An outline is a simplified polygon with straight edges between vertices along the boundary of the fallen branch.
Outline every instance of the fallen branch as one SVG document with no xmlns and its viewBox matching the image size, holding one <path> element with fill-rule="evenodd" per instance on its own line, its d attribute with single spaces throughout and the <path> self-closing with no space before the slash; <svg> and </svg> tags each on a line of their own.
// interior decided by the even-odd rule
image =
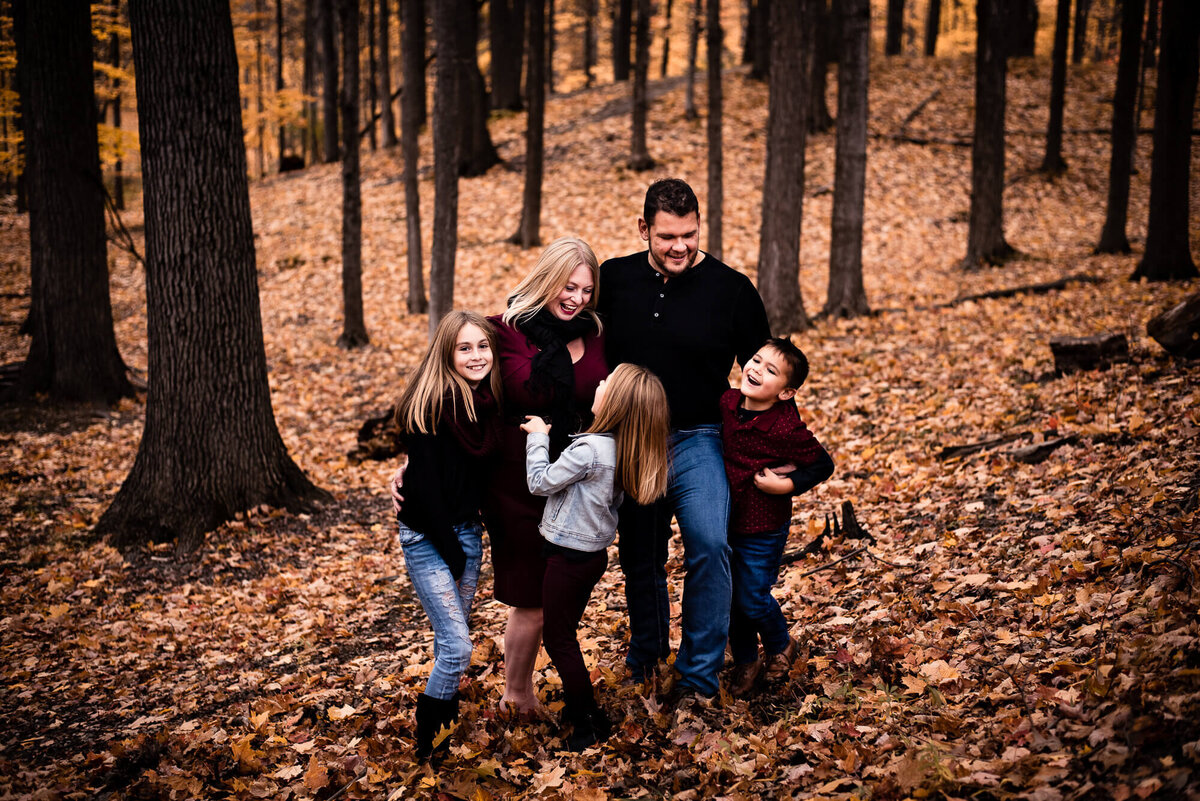
<svg viewBox="0 0 1200 801">
<path fill-rule="evenodd" d="M 1063 446 L 1076 442 L 1078 437 L 1074 435 L 1052 439 L 1008 451 L 1011 458 L 1016 461 L 1028 464 L 1036 464 L 1042 462 L 1054 451 Z"/>
<path fill-rule="evenodd" d="M 939 87 L 917 105 L 904 119 L 899 126 L 902 132 L 927 106 L 931 102 L 941 94 L 941 88 Z"/>
<path fill-rule="evenodd" d="M 939 461 L 943 461 L 958 458 L 993 449 L 1031 436 L 1031 432 L 1018 432 L 991 439 L 963 445 L 944 447 L 939 453 L 937 457 Z"/>
<path fill-rule="evenodd" d="M 1052 281 L 999 289 L 957 297 L 940 305 L 936 308 L 946 308 L 968 302 L 987 299 L 1000 299 L 1025 294 L 1042 294 L 1052 291 L 1065 289 L 1069 285 L 1073 283 L 1098 284 L 1103 283 L 1104 279 L 1085 274 L 1075 274 Z"/>
</svg>

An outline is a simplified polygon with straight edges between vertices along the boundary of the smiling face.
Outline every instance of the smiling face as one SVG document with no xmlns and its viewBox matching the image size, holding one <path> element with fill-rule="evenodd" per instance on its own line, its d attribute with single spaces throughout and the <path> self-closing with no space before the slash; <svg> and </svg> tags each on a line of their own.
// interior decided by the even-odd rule
<svg viewBox="0 0 1200 801">
<path fill-rule="evenodd" d="M 681 217 L 659 210 L 651 222 L 639 217 L 638 223 L 640 236 L 649 244 L 649 258 L 655 269 L 669 278 L 681 275 L 697 261 L 699 234 L 699 214 L 694 212 Z"/>
<path fill-rule="evenodd" d="M 594 291 L 594 281 L 592 273 L 588 266 L 584 264 L 578 264 L 569 275 L 566 283 L 557 295 L 547 302 L 547 307 L 556 318 L 565 321 L 570 320 L 582 310 L 591 304 Z"/>
<path fill-rule="evenodd" d="M 487 335 L 478 327 L 471 323 L 467 323 L 460 330 L 456 338 L 453 353 L 453 365 L 455 372 L 465 380 L 474 389 L 489 374 L 493 361 L 493 355 Z"/>
<path fill-rule="evenodd" d="M 787 386 L 790 377 L 788 364 L 780 353 L 772 347 L 764 346 L 758 350 L 746 365 L 742 372 L 741 393 L 744 400 L 744 408 L 750 411 L 764 411 L 779 401 L 788 400 L 794 397 L 796 389 Z"/>
</svg>

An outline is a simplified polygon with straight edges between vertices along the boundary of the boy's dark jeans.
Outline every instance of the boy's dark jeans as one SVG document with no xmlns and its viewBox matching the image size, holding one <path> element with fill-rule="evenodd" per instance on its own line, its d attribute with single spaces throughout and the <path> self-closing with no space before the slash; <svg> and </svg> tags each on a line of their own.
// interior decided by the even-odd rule
<svg viewBox="0 0 1200 801">
<path fill-rule="evenodd" d="M 577 632 L 591 592 L 605 571 L 608 560 L 606 549 L 590 554 L 573 550 L 569 559 L 564 553 L 548 553 L 543 585 L 543 644 L 560 676 L 565 696 L 583 697 L 592 695 L 592 686 L 589 673 L 584 662 L 578 640 Z"/>
<path fill-rule="evenodd" d="M 758 656 L 758 643 L 760 636 L 765 655 L 769 656 L 783 652 L 789 641 L 788 623 L 771 591 L 778 578 L 782 555 L 786 542 L 790 524 L 785 524 L 779 531 L 730 536 L 733 595 L 729 636 L 731 653 L 736 664 L 743 664 L 755 661 Z"/>
</svg>

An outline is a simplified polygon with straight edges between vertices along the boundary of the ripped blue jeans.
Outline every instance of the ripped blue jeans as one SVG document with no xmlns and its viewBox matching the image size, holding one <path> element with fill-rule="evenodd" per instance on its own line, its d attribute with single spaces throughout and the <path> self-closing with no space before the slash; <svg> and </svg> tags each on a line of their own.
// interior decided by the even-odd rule
<svg viewBox="0 0 1200 801">
<path fill-rule="evenodd" d="M 415 592 L 430 620 L 434 633 L 434 662 L 425 690 L 426 695 L 447 701 L 458 691 L 459 681 L 469 666 L 473 647 L 469 625 L 469 618 L 478 580 L 482 556 L 482 528 L 478 522 L 459 524 L 454 528 L 467 559 L 464 571 L 457 584 L 441 556 L 423 534 L 400 524 L 398 538 L 403 550 L 406 568 Z"/>
</svg>

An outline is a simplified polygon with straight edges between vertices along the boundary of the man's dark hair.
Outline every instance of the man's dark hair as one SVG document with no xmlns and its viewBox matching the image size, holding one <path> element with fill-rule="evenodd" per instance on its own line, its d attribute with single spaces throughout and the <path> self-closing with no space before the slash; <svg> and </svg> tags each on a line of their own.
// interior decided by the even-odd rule
<svg viewBox="0 0 1200 801">
<path fill-rule="evenodd" d="M 764 342 L 764 347 L 769 347 L 782 356 L 788 371 L 786 388 L 797 389 L 803 385 L 809 375 L 809 364 L 806 356 L 789 338 L 781 337 L 773 337 Z"/>
<path fill-rule="evenodd" d="M 699 217 L 699 207 L 697 198 L 690 186 L 683 180 L 672 178 L 658 180 L 652 183 L 646 193 L 643 215 L 647 225 L 653 224 L 656 214 L 661 211 L 675 216 L 683 217 L 695 212 Z"/>
</svg>

